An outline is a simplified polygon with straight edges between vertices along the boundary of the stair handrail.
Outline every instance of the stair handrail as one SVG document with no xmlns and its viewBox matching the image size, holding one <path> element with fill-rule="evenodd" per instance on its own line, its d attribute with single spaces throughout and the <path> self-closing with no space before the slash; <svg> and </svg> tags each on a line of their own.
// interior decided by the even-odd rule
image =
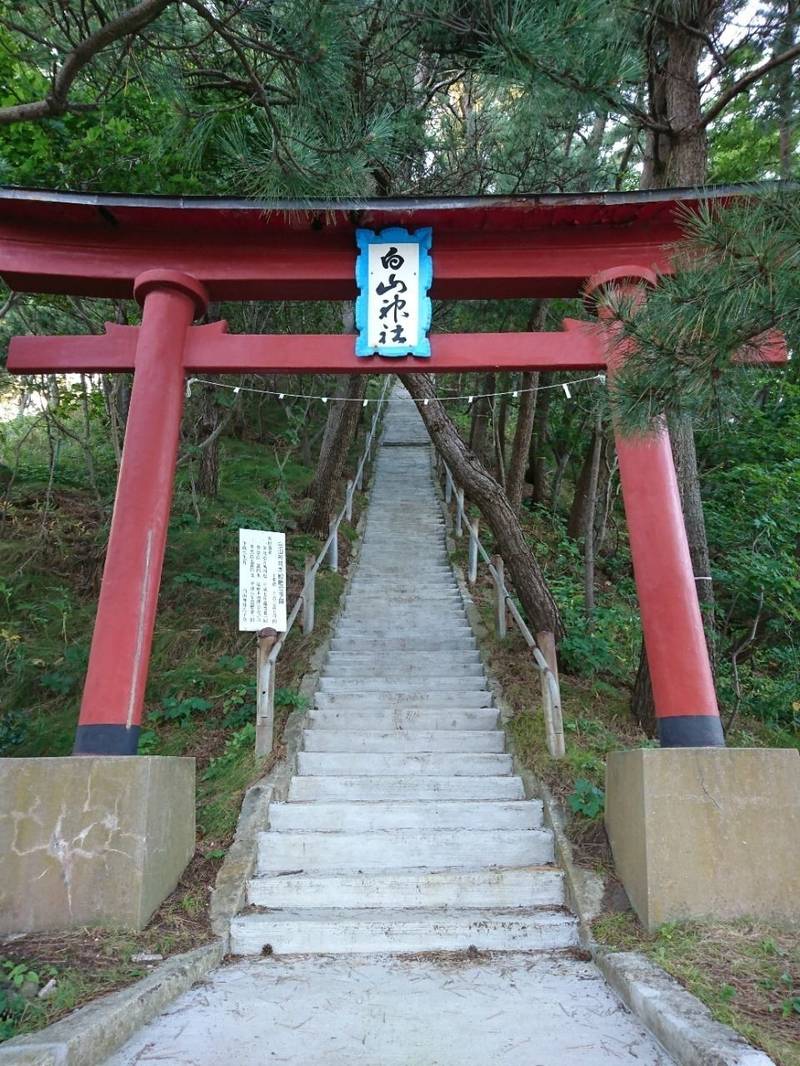
<svg viewBox="0 0 800 1066">
<path fill-rule="evenodd" d="M 435 452 L 436 464 L 440 462 L 444 472 L 444 500 L 448 508 L 454 495 L 456 508 L 454 531 L 456 537 L 462 537 L 465 524 L 469 535 L 467 580 L 469 584 L 474 584 L 477 579 L 477 564 L 479 555 L 486 563 L 496 591 L 495 625 L 498 637 L 506 637 L 506 609 L 510 613 L 521 635 L 532 652 L 534 662 L 539 672 L 542 689 L 542 704 L 547 746 L 552 758 L 562 758 L 565 754 L 562 708 L 559 681 L 526 623 L 506 585 L 503 561 L 499 555 L 492 558 L 480 540 L 478 519 L 467 521 L 464 503 L 464 490 L 457 483 L 445 461 Z"/>
<path fill-rule="evenodd" d="M 274 698 L 277 661 L 283 646 L 298 616 L 302 612 L 301 622 L 304 636 L 311 633 L 315 623 L 315 586 L 317 573 L 325 561 L 333 572 L 338 572 L 338 534 L 341 521 L 351 521 L 355 493 L 362 490 L 365 466 L 371 459 L 373 446 L 381 416 L 393 378 L 387 374 L 381 394 L 375 404 L 375 409 L 354 478 L 347 480 L 344 503 L 339 513 L 330 519 L 328 536 L 316 557 L 309 554 L 305 561 L 304 583 L 287 618 L 286 629 L 282 633 L 268 627 L 257 632 L 256 738 L 255 743 L 256 757 L 262 757 L 271 753 L 274 745 Z"/>
</svg>

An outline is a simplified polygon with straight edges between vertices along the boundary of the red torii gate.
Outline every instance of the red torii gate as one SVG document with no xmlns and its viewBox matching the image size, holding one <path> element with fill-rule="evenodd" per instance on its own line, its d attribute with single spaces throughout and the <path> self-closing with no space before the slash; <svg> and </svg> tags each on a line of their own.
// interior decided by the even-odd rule
<svg viewBox="0 0 800 1066">
<path fill-rule="evenodd" d="M 384 200 L 356 202 L 259 202 L 203 198 L 131 197 L 0 189 L 0 274 L 15 291 L 136 299 L 144 306 L 141 327 L 108 325 L 105 336 L 13 338 L 7 368 L 14 373 L 135 371 L 115 505 L 74 751 L 78 754 L 136 754 L 168 523 L 187 373 L 394 373 L 413 369 L 431 373 L 485 370 L 613 370 L 621 355 L 614 328 L 567 319 L 562 333 L 432 334 L 432 358 L 356 358 L 350 335 L 229 335 L 224 323 L 192 326 L 211 300 L 355 299 L 355 228 L 434 227 L 433 299 L 572 297 L 610 285 L 651 285 L 671 268 L 671 247 L 681 236 L 679 206 L 713 198 L 722 202 L 744 192 L 730 188 L 705 191 L 673 190 L 642 193 Z M 723 740 L 668 436 L 663 429 L 643 438 L 616 438 L 634 569 L 662 746 L 719 746 Z M 762 347 L 762 362 L 784 363 L 786 347 L 778 336 Z"/>
</svg>

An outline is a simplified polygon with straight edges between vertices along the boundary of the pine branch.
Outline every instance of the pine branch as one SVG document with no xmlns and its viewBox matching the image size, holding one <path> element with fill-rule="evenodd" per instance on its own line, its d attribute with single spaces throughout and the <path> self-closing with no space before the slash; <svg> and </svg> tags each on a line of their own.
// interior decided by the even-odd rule
<svg viewBox="0 0 800 1066">
<path fill-rule="evenodd" d="M 83 69 L 103 50 L 117 41 L 137 32 L 154 21 L 174 0 L 141 0 L 141 2 L 87 36 L 72 48 L 54 76 L 51 93 L 44 100 L 0 107 L 0 126 L 25 121 L 36 121 L 49 117 L 56 117 L 71 112 L 78 112 L 96 109 L 97 103 L 79 103 L 69 100 L 69 94 L 75 81 Z"/>
<path fill-rule="evenodd" d="M 716 119 L 732 100 L 747 89 L 766 74 L 787 62 L 791 62 L 800 56 L 800 41 L 792 47 L 779 54 L 772 57 L 767 61 L 741 77 L 724 91 L 717 98 L 705 111 L 700 124 L 701 128 L 705 128 Z"/>
</svg>

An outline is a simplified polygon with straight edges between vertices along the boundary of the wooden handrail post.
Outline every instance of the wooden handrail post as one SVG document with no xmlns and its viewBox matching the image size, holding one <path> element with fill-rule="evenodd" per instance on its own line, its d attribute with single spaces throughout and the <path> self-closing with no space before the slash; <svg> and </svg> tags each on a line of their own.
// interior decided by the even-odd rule
<svg viewBox="0 0 800 1066">
<path fill-rule="evenodd" d="M 258 632 L 257 657 L 256 718 L 256 735 L 255 748 L 257 757 L 262 757 L 271 753 L 273 746 L 275 674 L 275 665 L 270 659 L 270 654 L 278 638 L 278 632 L 271 628 L 264 628 Z"/>
<path fill-rule="evenodd" d="M 346 484 L 345 513 L 345 517 L 348 522 L 352 522 L 353 508 L 353 501 L 354 483 L 352 480 L 348 480 Z"/>
<path fill-rule="evenodd" d="M 473 521 L 467 524 L 470 530 L 468 556 L 468 582 L 473 585 L 477 579 L 478 555 L 479 518 L 475 517 Z"/>
<path fill-rule="evenodd" d="M 496 634 L 499 639 L 504 639 L 507 634 L 507 627 L 504 578 L 504 564 L 502 559 L 499 555 L 495 555 L 492 560 L 493 566 L 497 574 L 495 581 L 495 618 Z"/>
<path fill-rule="evenodd" d="M 315 621 L 315 583 L 316 573 L 314 568 L 316 560 L 313 555 L 309 554 L 305 556 L 305 573 L 302 616 L 302 628 L 305 636 L 313 632 Z"/>
<path fill-rule="evenodd" d="M 445 489 L 444 494 L 445 502 L 448 506 L 451 501 L 453 484 L 451 475 L 448 466 L 445 464 L 444 468 L 445 472 Z"/>
<path fill-rule="evenodd" d="M 456 510 L 455 528 L 454 532 L 456 537 L 461 537 L 463 533 L 464 505 L 464 491 L 461 487 L 456 489 L 456 501 L 457 505 Z"/>
<path fill-rule="evenodd" d="M 338 527 L 335 519 L 331 518 L 329 526 L 330 537 L 331 537 L 327 555 L 327 561 L 330 569 L 334 572 L 338 572 Z"/>
<path fill-rule="evenodd" d="M 363 478 L 364 464 L 359 464 L 355 483 L 355 487 L 356 491 L 361 492 L 363 491 Z"/>
</svg>

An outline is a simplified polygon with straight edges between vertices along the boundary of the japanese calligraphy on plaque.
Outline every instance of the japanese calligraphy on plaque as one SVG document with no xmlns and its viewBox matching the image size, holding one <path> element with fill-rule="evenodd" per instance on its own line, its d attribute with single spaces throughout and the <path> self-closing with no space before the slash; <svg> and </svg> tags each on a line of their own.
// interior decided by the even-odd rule
<svg viewBox="0 0 800 1066">
<path fill-rule="evenodd" d="M 239 550 L 240 577 L 239 586 L 239 629 L 243 631 L 256 631 L 268 627 L 283 633 L 286 629 L 286 556 L 285 537 L 283 533 L 244 529 L 239 530 Z"/>
<path fill-rule="evenodd" d="M 356 265 L 356 278 L 360 293 L 356 305 L 356 356 L 379 355 L 393 357 L 411 356 L 430 357 L 430 343 L 428 337 L 431 321 L 431 301 L 428 294 L 432 279 L 432 261 L 430 253 L 433 230 L 426 228 L 410 233 L 402 228 L 390 228 L 377 233 L 362 228 L 356 231 L 357 244 L 360 251 Z"/>
</svg>

